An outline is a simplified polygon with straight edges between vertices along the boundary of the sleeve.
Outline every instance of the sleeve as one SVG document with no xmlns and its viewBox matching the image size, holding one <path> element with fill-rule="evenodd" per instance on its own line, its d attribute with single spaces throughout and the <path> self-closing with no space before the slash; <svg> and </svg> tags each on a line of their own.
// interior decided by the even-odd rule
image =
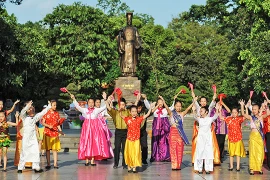
<svg viewBox="0 0 270 180">
<path fill-rule="evenodd" d="M 116 110 L 112 108 L 111 108 L 110 112 L 109 110 L 107 111 L 110 116 L 111 116 L 114 121 L 115 121 L 116 115 Z"/>
<path fill-rule="evenodd" d="M 215 106 L 216 102 L 215 101 L 211 101 L 210 106 L 209 104 L 209 108 L 208 111 L 209 109 L 208 117 L 209 117 L 211 112 Z"/>
<path fill-rule="evenodd" d="M 73 103 L 78 111 L 79 111 L 84 114 L 86 113 L 85 110 L 86 112 L 86 108 L 84 108 L 80 107 L 77 101 L 75 100 L 74 99 Z"/>
<path fill-rule="evenodd" d="M 174 100 L 172 104 L 169 108 L 171 111 L 174 110 L 174 106 L 175 102 Z"/>
<path fill-rule="evenodd" d="M 198 102 L 196 100 L 195 102 L 196 112 L 197 116 L 200 116 L 200 106 Z"/>
<path fill-rule="evenodd" d="M 95 108 L 96 110 L 96 112 L 94 113 L 98 114 L 103 111 L 105 111 L 107 107 L 105 106 L 107 105 L 103 105 L 103 106 L 99 108 Z"/>
<path fill-rule="evenodd" d="M 26 106 L 21 110 L 20 115 L 20 116 L 23 121 L 27 116 L 26 112 L 27 112 L 28 109 L 29 111 L 30 106 L 28 105 Z"/>
<path fill-rule="evenodd" d="M 199 120 L 198 116 L 194 116 L 194 118 L 199 124 Z"/>
<path fill-rule="evenodd" d="M 58 119 L 57 117 L 58 121 L 58 125 L 62 125 L 66 118 L 61 118 L 59 113 L 57 111 L 57 113 Z"/>
<path fill-rule="evenodd" d="M 144 102 L 146 108 L 149 109 L 150 109 L 150 105 L 149 101 L 145 99 Z"/>
<path fill-rule="evenodd" d="M 229 122 L 229 118 L 225 117 L 224 118 L 224 122 L 228 124 Z"/>
<path fill-rule="evenodd" d="M 210 117 L 212 122 L 218 118 L 218 114 L 216 112 L 213 117 Z"/>
<path fill-rule="evenodd" d="M 34 116 L 33 119 L 34 123 L 35 123 L 41 119 L 43 115 L 44 116 L 46 114 L 51 107 L 51 105 L 49 105 L 39 113 Z"/>
</svg>

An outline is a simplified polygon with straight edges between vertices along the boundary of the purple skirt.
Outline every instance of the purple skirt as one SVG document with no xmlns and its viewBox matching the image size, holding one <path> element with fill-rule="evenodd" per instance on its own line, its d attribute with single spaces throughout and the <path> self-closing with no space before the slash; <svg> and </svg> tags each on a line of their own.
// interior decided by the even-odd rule
<svg viewBox="0 0 270 180">
<path fill-rule="evenodd" d="M 154 117 L 152 128 L 152 132 L 151 153 L 151 161 L 170 161 L 169 139 L 170 130 L 170 126 L 169 119 L 166 117 L 162 118 L 161 117 L 159 123 L 157 117 Z"/>
</svg>

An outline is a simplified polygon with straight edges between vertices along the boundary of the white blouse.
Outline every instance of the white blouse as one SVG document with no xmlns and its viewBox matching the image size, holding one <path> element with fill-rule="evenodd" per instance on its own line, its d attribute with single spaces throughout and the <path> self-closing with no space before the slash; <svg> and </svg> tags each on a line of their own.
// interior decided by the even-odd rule
<svg viewBox="0 0 270 180">
<path fill-rule="evenodd" d="M 92 113 L 88 113 L 89 111 L 89 109 L 88 108 L 84 108 L 80 107 L 77 101 L 75 99 L 73 102 L 77 110 L 81 112 L 83 117 L 87 119 L 95 119 L 97 118 L 99 113 L 103 112 L 106 108 L 106 105 L 103 106 L 99 108 L 94 108 L 94 109 Z"/>
</svg>

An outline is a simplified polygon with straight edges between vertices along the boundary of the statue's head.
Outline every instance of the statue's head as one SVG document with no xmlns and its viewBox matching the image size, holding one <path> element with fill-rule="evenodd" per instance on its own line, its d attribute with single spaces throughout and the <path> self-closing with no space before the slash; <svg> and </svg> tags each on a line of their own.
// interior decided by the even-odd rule
<svg viewBox="0 0 270 180">
<path fill-rule="evenodd" d="M 132 25 L 132 21 L 133 13 L 131 12 L 127 12 L 126 15 L 127 21 L 127 25 L 130 26 Z"/>
</svg>

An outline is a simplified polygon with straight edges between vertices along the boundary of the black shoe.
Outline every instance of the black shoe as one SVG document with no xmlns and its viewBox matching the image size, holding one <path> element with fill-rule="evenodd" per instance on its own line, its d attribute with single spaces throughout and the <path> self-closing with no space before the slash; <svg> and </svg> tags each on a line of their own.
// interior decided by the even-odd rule
<svg viewBox="0 0 270 180">
<path fill-rule="evenodd" d="M 178 171 L 182 169 L 180 169 L 172 169 L 172 171 Z"/>
<path fill-rule="evenodd" d="M 123 165 L 123 169 L 127 169 L 129 168 L 125 165 L 124 167 Z"/>
<path fill-rule="evenodd" d="M 209 170 L 208 172 L 207 170 L 206 174 L 210 174 Z"/>
<path fill-rule="evenodd" d="M 229 168 L 228 171 L 233 171 L 233 168 Z"/>
<path fill-rule="evenodd" d="M 154 159 L 151 158 L 150 161 L 151 163 L 154 162 Z"/>
<path fill-rule="evenodd" d="M 145 160 L 143 160 L 142 163 L 144 165 L 148 165 L 147 161 Z"/>
<path fill-rule="evenodd" d="M 253 174 L 255 173 L 250 171 L 249 174 L 251 175 L 255 175 Z"/>
<path fill-rule="evenodd" d="M 203 172 L 201 171 L 199 171 L 198 174 L 203 174 Z"/>
<path fill-rule="evenodd" d="M 113 169 L 117 169 L 118 167 L 119 166 L 115 165 L 114 164 Z"/>
<path fill-rule="evenodd" d="M 46 166 L 45 169 L 48 170 L 52 167 L 50 166 Z"/>
<path fill-rule="evenodd" d="M 135 173 L 139 173 L 135 170 L 134 172 L 134 170 L 131 172 Z"/>
<path fill-rule="evenodd" d="M 34 169 L 34 172 L 37 173 L 42 173 L 43 171 L 43 169 L 39 169 L 39 170 Z"/>
<path fill-rule="evenodd" d="M 5 169 L 3 169 L 2 172 L 7 172 L 7 170 Z"/>
<path fill-rule="evenodd" d="M 22 173 L 22 170 L 18 170 L 17 173 Z"/>
<path fill-rule="evenodd" d="M 262 175 L 263 173 L 263 171 L 261 171 L 258 173 Z"/>
<path fill-rule="evenodd" d="M 96 166 L 96 164 L 91 164 L 93 163 L 89 164 L 92 166 Z"/>
<path fill-rule="evenodd" d="M 128 173 L 132 173 L 132 170 L 128 170 Z"/>
<path fill-rule="evenodd" d="M 85 163 L 85 166 L 89 166 L 89 163 Z"/>
<path fill-rule="evenodd" d="M 235 170 L 237 171 L 235 172 L 240 172 L 240 168 Z"/>
<path fill-rule="evenodd" d="M 54 169 L 59 169 L 59 166 L 54 166 Z"/>
</svg>

